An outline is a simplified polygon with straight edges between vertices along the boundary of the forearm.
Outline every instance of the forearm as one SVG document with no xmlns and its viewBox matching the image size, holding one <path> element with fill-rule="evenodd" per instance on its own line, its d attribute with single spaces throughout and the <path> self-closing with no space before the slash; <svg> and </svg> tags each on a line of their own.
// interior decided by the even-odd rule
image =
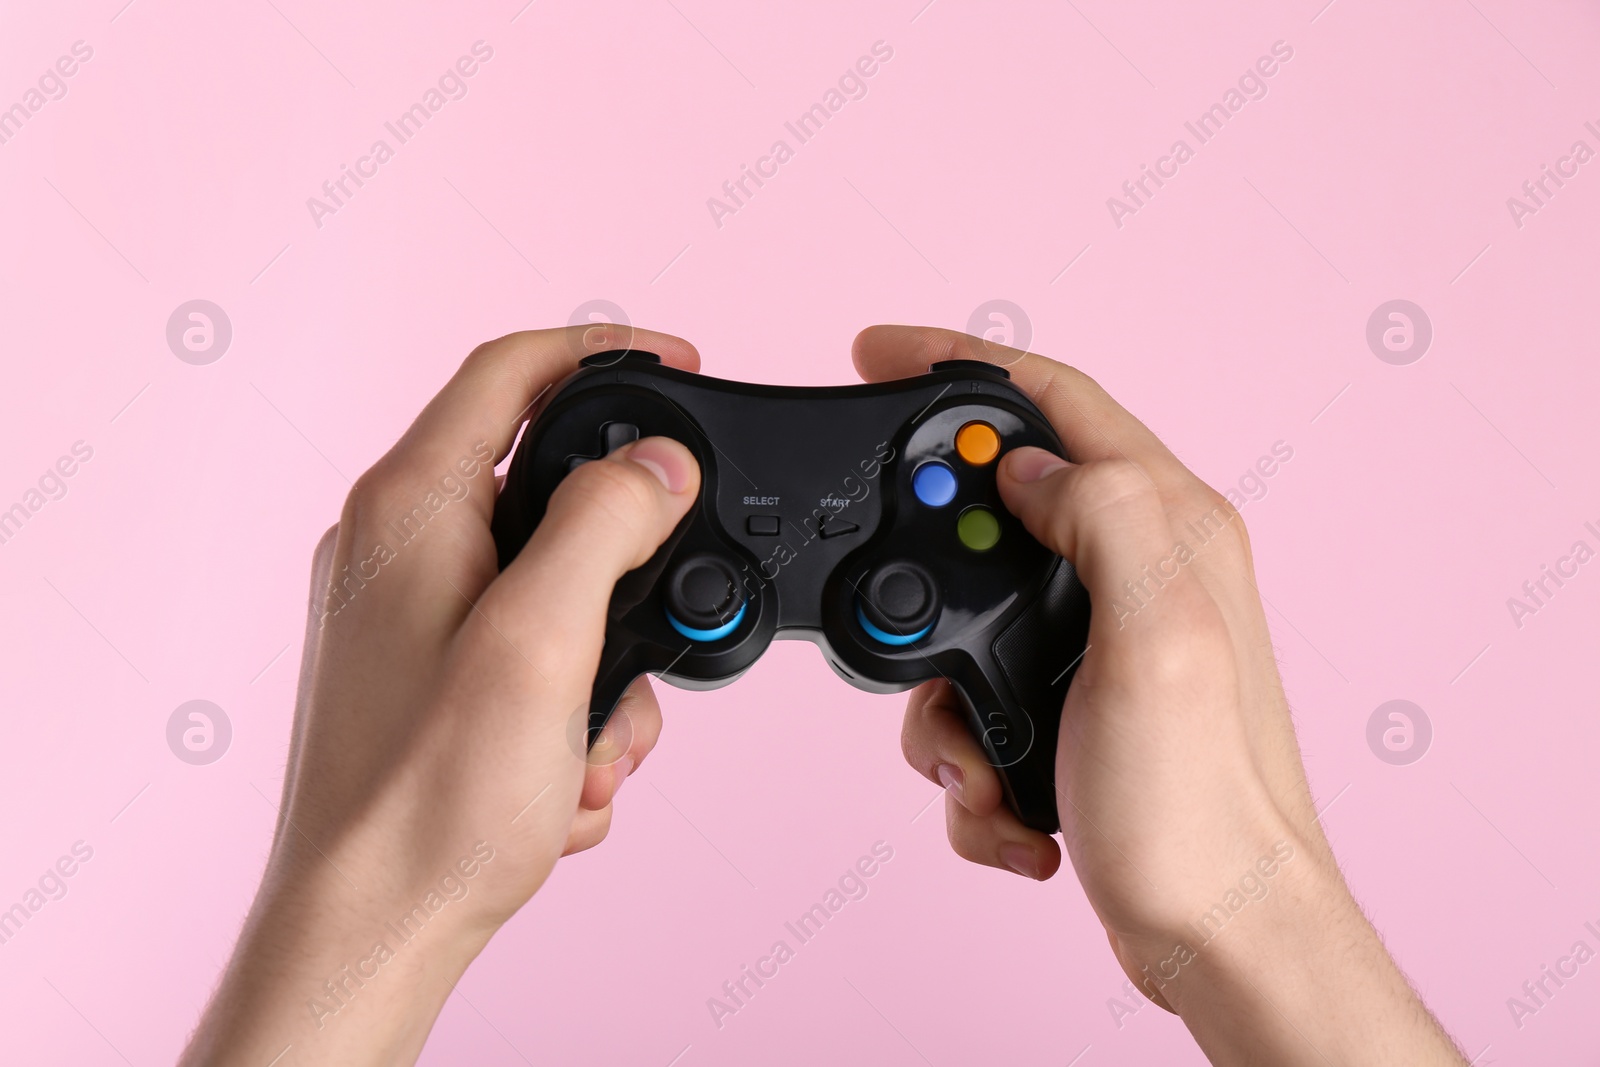
<svg viewBox="0 0 1600 1067">
<path fill-rule="evenodd" d="M 411 901 L 354 908 L 337 893 L 309 891 L 293 894 L 264 890 L 248 919 L 227 970 L 181 1062 L 181 1067 L 241 1064 L 259 1067 L 282 1060 L 298 1064 L 381 1065 L 414 1062 L 443 1004 L 482 943 L 441 914 L 420 925 L 410 912 Z"/>
<path fill-rule="evenodd" d="M 1261 880 L 1267 891 L 1219 922 L 1222 912 L 1212 911 L 1167 937 L 1170 947 L 1153 940 L 1141 953 L 1159 957 L 1146 974 L 1149 985 L 1170 1003 L 1213 1063 L 1294 1065 L 1465 1064 L 1465 1060 L 1398 969 L 1348 891 L 1330 856 L 1313 844 L 1305 844 L 1269 879 Z"/>
</svg>

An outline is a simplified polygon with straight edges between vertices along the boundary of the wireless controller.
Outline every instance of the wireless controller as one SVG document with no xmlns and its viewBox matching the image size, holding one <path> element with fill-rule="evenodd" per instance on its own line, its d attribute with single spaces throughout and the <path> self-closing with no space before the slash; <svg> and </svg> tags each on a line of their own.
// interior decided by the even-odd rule
<svg viewBox="0 0 1600 1067">
<path fill-rule="evenodd" d="M 1041 546 L 1001 504 L 995 482 L 996 461 L 1009 448 L 1028 444 L 1064 454 L 1049 423 L 1002 369 L 976 361 L 936 362 L 924 376 L 885 383 L 817 388 L 741 384 L 668 368 L 652 353 L 631 350 L 587 356 L 528 428 L 510 466 L 492 523 L 502 569 L 510 564 L 535 529 L 555 488 L 570 470 L 642 436 L 670 436 L 691 449 L 703 471 L 700 499 L 649 562 L 619 580 L 609 606 L 605 644 L 589 703 L 589 743 L 596 738 L 628 685 L 646 672 L 684 689 L 715 689 L 740 677 L 776 638 L 816 642 L 835 671 L 857 688 L 886 694 L 945 676 L 960 696 L 970 729 L 1003 779 L 1006 801 L 1026 824 L 1048 833 L 1058 829 L 1054 761 L 1063 699 L 1087 641 L 1090 602 L 1071 564 Z"/>
</svg>

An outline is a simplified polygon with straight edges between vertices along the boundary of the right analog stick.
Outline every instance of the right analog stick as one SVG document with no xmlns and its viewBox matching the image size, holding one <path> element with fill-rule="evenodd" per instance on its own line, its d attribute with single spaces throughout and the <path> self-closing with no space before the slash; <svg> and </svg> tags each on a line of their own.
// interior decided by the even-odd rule
<svg viewBox="0 0 1600 1067">
<path fill-rule="evenodd" d="M 876 566 L 858 586 L 857 618 L 864 631 L 877 642 L 893 646 L 908 645 L 923 638 L 932 630 L 942 607 L 938 586 L 932 575 L 922 565 L 906 560 L 893 560 Z"/>
<path fill-rule="evenodd" d="M 699 553 L 680 561 L 667 576 L 664 593 L 667 621 L 679 633 L 696 642 L 714 641 L 733 633 L 742 620 L 747 607 L 736 568 L 726 557 L 710 553 Z"/>
</svg>

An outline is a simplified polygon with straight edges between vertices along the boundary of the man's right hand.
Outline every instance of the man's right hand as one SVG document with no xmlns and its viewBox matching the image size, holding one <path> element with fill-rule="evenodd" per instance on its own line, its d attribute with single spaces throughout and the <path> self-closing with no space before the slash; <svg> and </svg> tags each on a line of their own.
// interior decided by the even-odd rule
<svg viewBox="0 0 1600 1067">
<path fill-rule="evenodd" d="M 941 359 L 975 359 L 1003 365 L 1055 426 L 1071 461 L 1029 447 L 1002 456 L 997 479 L 1004 503 L 1040 542 L 1073 562 L 1093 602 L 1089 645 L 1066 697 L 1056 758 L 1057 798 L 1066 850 L 1125 972 L 1150 998 L 1181 1015 L 1214 1063 L 1462 1063 L 1459 1054 L 1400 974 L 1350 895 L 1317 820 L 1254 575 L 1249 542 L 1237 510 L 1180 463 L 1160 440 L 1082 372 L 1051 360 L 940 329 L 879 325 L 857 336 L 855 365 L 868 382 L 912 376 Z M 1061 855 L 1053 838 L 1028 828 L 1003 804 L 999 777 L 969 732 L 950 684 L 937 680 L 912 692 L 902 738 L 907 759 L 923 775 L 945 787 L 949 841 L 962 857 L 1043 880 L 1058 870 Z"/>
</svg>

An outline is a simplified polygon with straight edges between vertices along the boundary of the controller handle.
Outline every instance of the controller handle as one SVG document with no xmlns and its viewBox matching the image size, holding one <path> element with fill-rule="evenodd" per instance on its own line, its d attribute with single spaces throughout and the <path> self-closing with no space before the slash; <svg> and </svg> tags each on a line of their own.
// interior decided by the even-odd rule
<svg viewBox="0 0 1600 1067">
<path fill-rule="evenodd" d="M 966 714 L 969 729 L 1001 777 L 1005 798 L 1025 825 L 1049 834 L 1060 828 L 1055 779 L 1056 755 L 1065 694 L 1086 650 L 1089 625 L 1089 599 L 1070 562 L 1060 559 L 1038 595 L 986 649 L 973 650 L 970 673 L 952 680 Z"/>
</svg>

